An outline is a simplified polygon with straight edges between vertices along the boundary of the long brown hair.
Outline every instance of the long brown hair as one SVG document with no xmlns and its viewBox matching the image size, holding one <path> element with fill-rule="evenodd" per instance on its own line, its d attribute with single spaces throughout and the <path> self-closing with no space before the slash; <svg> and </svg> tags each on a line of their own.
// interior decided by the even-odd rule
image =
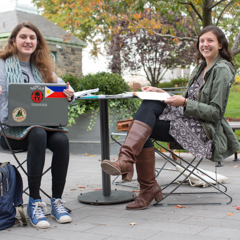
<svg viewBox="0 0 240 240">
<path fill-rule="evenodd" d="M 205 60 L 205 59 L 199 50 L 199 40 L 202 35 L 208 32 L 212 32 L 217 38 L 220 45 L 221 43 L 222 47 L 219 51 L 220 56 L 230 62 L 234 66 L 233 61 L 232 63 L 233 55 L 230 49 L 229 48 L 228 42 L 225 35 L 221 29 L 214 25 L 209 25 L 202 29 L 198 36 L 198 39 L 196 43 L 197 53 L 195 57 L 195 61 L 198 65 L 200 60 L 206 61 Z"/>
<path fill-rule="evenodd" d="M 30 61 L 32 63 L 35 65 L 41 74 L 44 81 L 48 83 L 55 82 L 57 82 L 56 81 L 53 76 L 53 64 L 51 54 L 46 42 L 44 38 L 41 33 L 35 25 L 29 22 L 22 22 L 17 25 L 13 30 L 4 49 L 0 52 L 0 58 L 2 58 L 5 60 L 9 57 L 15 54 L 17 54 L 17 47 L 13 44 L 13 40 L 16 40 L 16 37 L 20 30 L 25 27 L 35 32 L 37 39 L 38 43 L 36 48 L 34 52 L 31 54 Z"/>
</svg>

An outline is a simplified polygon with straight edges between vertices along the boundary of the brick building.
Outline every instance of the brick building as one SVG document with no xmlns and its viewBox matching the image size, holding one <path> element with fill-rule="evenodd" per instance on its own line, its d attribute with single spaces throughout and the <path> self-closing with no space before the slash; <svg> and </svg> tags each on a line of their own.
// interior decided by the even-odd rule
<svg viewBox="0 0 240 240">
<path fill-rule="evenodd" d="M 3 4 L 3 0 L 0 4 L 0 50 L 5 46 L 13 28 L 20 22 L 28 21 L 32 23 L 38 27 L 47 42 L 52 54 L 55 64 L 55 71 L 57 75 L 62 75 L 68 73 L 78 76 L 82 76 L 82 49 L 86 44 L 86 43 L 71 35 L 69 36 L 67 32 L 53 23 L 38 14 L 38 12 L 36 8 L 25 5 L 20 5 L 17 0 L 11 0 L 4 3 Z"/>
</svg>

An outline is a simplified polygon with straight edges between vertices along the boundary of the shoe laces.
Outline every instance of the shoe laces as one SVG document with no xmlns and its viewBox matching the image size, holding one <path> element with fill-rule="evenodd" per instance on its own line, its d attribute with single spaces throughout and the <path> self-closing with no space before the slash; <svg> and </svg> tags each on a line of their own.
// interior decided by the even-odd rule
<svg viewBox="0 0 240 240">
<path fill-rule="evenodd" d="M 63 200 L 59 198 L 60 199 L 55 199 L 54 203 L 56 210 L 59 214 L 62 213 L 67 213 L 67 212 L 63 204 L 64 203 L 66 203 L 66 201 L 63 201 Z"/>
<path fill-rule="evenodd" d="M 34 203 L 33 204 L 34 208 L 33 215 L 37 218 L 35 219 L 40 219 L 45 217 L 45 213 L 47 212 L 46 203 L 42 202 L 36 202 Z"/>
</svg>

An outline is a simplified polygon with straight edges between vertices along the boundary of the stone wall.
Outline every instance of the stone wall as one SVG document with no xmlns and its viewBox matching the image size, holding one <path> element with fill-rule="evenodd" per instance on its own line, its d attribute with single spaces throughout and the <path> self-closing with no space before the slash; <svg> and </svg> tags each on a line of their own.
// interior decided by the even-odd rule
<svg viewBox="0 0 240 240">
<path fill-rule="evenodd" d="M 55 70 L 55 72 L 58 76 L 63 75 L 67 73 L 71 74 L 75 76 L 82 76 L 82 49 L 80 48 L 75 48 L 75 47 L 57 44 L 48 44 L 50 51 L 55 53 L 56 57 Z M 4 47 L 7 43 L 7 41 L 0 41 L 0 49 L 3 49 Z"/>
<path fill-rule="evenodd" d="M 82 76 L 82 49 L 80 48 L 75 48 L 71 46 L 70 47 L 63 45 L 58 45 L 54 44 L 54 45 L 49 44 L 49 48 L 51 51 L 56 53 L 56 59 L 55 70 L 57 75 L 63 75 L 67 73 L 71 74 L 75 76 Z"/>
<path fill-rule="evenodd" d="M 5 46 L 7 44 L 7 40 L 5 41 L 0 41 L 0 50 L 2 50 Z"/>
</svg>

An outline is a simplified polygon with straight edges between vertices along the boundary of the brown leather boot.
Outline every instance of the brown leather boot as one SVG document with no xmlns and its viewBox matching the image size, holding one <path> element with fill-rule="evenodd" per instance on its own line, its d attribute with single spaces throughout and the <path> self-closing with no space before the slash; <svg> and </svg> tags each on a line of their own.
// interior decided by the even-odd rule
<svg viewBox="0 0 240 240">
<path fill-rule="evenodd" d="M 151 127 L 144 123 L 140 121 L 136 120 L 134 120 L 131 125 L 124 143 L 121 147 L 118 159 L 116 162 L 112 162 L 108 160 L 104 160 L 101 164 L 102 170 L 106 173 L 110 175 L 123 175 L 122 178 L 125 181 L 130 181 L 132 180 L 133 172 L 133 163 L 136 163 L 136 157 L 141 151 L 146 141 L 150 136 L 152 131 Z"/>
<path fill-rule="evenodd" d="M 156 201 L 160 201 L 163 197 L 161 188 L 160 187 L 155 179 L 155 154 L 154 147 L 150 147 L 152 148 L 144 148 L 141 152 L 137 157 L 136 167 L 138 176 L 138 181 L 140 185 L 140 192 L 138 196 L 135 200 L 134 202 L 128 204 L 126 207 L 127 210 L 139 210 L 147 208 L 151 203 L 154 197 Z"/>
</svg>

